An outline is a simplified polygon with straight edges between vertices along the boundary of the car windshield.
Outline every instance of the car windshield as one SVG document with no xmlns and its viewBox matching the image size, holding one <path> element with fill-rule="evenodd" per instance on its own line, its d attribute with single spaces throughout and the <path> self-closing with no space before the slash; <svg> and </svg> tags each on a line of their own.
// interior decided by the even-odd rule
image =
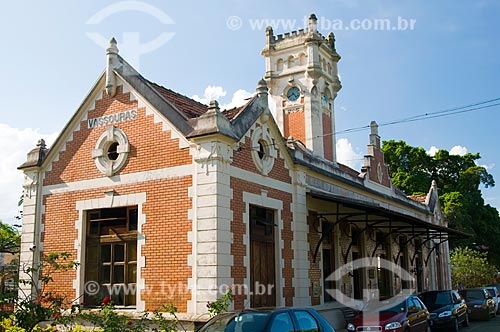
<svg viewBox="0 0 500 332">
<path fill-rule="evenodd" d="M 485 296 L 482 290 L 467 290 L 465 293 L 465 298 L 469 301 L 480 300 L 484 300 Z"/>
<path fill-rule="evenodd" d="M 200 332 L 253 332 L 263 330 L 270 312 L 243 312 L 241 313 L 229 313 L 221 314 L 211 320 L 198 331 Z"/>
<path fill-rule="evenodd" d="M 376 312 L 388 312 L 397 313 L 404 312 L 405 308 L 406 300 L 397 299 L 389 299 L 385 300 L 377 301 L 372 301 L 368 302 L 366 306 L 364 307 L 363 311 Z"/>
<path fill-rule="evenodd" d="M 495 290 L 496 289 L 490 288 L 485 289 L 488 291 L 488 292 L 493 298 L 496 297 Z"/>
<path fill-rule="evenodd" d="M 431 292 L 427 293 L 424 293 L 419 296 L 427 307 L 441 307 L 452 304 L 452 300 L 451 295 L 449 292 Z"/>
</svg>

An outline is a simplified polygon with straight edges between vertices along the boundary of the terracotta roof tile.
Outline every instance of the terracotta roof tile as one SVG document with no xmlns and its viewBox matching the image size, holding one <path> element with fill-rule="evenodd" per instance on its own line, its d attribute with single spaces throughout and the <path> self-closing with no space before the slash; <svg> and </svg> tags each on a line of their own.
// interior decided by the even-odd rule
<svg viewBox="0 0 500 332">
<path fill-rule="evenodd" d="M 338 165 L 341 170 L 345 172 L 349 173 L 355 176 L 359 176 L 360 172 L 357 171 L 353 169 L 348 166 L 337 162 Z"/>
<path fill-rule="evenodd" d="M 411 199 L 413 200 L 421 203 L 425 203 L 426 202 L 427 194 L 421 194 L 417 195 L 412 195 L 407 197 Z"/>
<path fill-rule="evenodd" d="M 232 108 L 232 109 L 223 110 L 222 113 L 231 121 L 237 117 L 240 113 L 248 104 L 247 102 L 246 104 L 245 104 L 241 106 Z"/>
<path fill-rule="evenodd" d="M 173 104 L 176 108 L 185 114 L 187 118 L 196 118 L 203 114 L 207 111 L 208 107 L 205 105 L 190 98 L 150 81 L 147 82 L 168 101 Z"/>
</svg>

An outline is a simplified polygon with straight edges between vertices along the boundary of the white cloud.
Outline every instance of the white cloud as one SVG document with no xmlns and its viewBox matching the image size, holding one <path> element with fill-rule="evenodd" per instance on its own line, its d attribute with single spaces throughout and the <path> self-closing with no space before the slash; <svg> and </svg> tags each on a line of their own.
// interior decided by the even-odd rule
<svg viewBox="0 0 500 332">
<path fill-rule="evenodd" d="M 9 125 L 0 123 L 0 149 L 2 152 L 2 158 L 0 162 L 0 196 L 0 220 L 10 223 L 14 223 L 14 218 L 17 214 L 18 208 L 17 204 L 22 193 L 23 173 L 16 168 L 26 161 L 26 155 L 31 149 L 35 148 L 36 144 L 40 138 L 44 138 L 48 146 L 54 142 L 57 137 L 57 133 L 48 134 L 42 134 L 36 129 L 28 128 L 22 129 L 10 127 Z"/>
<path fill-rule="evenodd" d="M 346 138 L 342 138 L 337 141 L 336 145 L 336 149 L 337 157 L 338 162 L 346 165 L 356 170 L 360 170 L 363 159 L 363 154 L 354 150 L 351 143 Z"/>
<path fill-rule="evenodd" d="M 437 147 L 433 146 L 431 146 L 429 150 L 428 149 L 427 154 L 433 157 L 438 151 L 439 149 Z"/>
<path fill-rule="evenodd" d="M 254 94 L 243 89 L 239 89 L 233 93 L 231 101 L 228 103 L 223 103 L 223 97 L 227 96 L 227 91 L 223 87 L 219 86 L 212 86 L 210 85 L 205 89 L 203 97 L 197 95 L 193 95 L 191 98 L 208 106 L 211 100 L 218 100 L 220 109 L 230 109 L 236 107 L 242 106 L 248 101 L 247 99 L 252 97 Z"/>
<path fill-rule="evenodd" d="M 451 156 L 452 155 L 458 155 L 462 156 L 466 154 L 468 151 L 466 147 L 463 147 L 459 145 L 455 145 L 457 146 L 452 147 L 449 152 Z"/>
<path fill-rule="evenodd" d="M 222 97 L 226 96 L 227 92 L 220 86 L 214 86 L 208 85 L 205 89 L 203 97 L 199 97 L 198 95 L 193 95 L 192 98 L 193 99 L 204 104 L 209 105 L 210 101 L 213 100 L 218 100 Z"/>
<path fill-rule="evenodd" d="M 459 145 L 455 145 L 457 146 L 453 146 L 449 151 L 449 154 L 452 155 L 458 155 L 462 156 L 466 154 L 468 151 L 468 149 Z M 434 146 L 431 146 L 427 152 L 427 154 L 431 156 L 435 156 L 435 155 L 440 149 Z"/>
<path fill-rule="evenodd" d="M 223 109 L 230 109 L 232 108 L 241 106 L 245 104 L 245 103 L 249 101 L 247 99 L 252 97 L 253 93 L 251 93 L 247 91 L 242 89 L 239 89 L 233 94 L 231 102 L 227 103 L 229 104 L 224 104 L 220 107 Z"/>
<path fill-rule="evenodd" d="M 485 165 L 477 165 L 480 166 L 484 168 L 488 171 L 494 168 L 495 166 L 495 164 L 489 164 Z"/>
</svg>

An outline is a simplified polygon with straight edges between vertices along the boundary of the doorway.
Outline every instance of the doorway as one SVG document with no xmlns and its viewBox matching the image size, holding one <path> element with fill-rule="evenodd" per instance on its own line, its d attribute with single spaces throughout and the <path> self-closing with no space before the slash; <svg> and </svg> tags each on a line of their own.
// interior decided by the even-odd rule
<svg viewBox="0 0 500 332">
<path fill-rule="evenodd" d="M 259 307 L 276 306 L 275 248 L 274 213 L 275 211 L 255 206 L 251 206 L 250 209 L 250 302 L 251 307 Z"/>
</svg>

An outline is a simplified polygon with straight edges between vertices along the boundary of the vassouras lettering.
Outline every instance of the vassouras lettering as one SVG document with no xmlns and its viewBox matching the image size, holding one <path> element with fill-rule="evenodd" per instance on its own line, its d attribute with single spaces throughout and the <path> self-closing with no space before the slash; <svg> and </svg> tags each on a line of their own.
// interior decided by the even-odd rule
<svg viewBox="0 0 500 332">
<path fill-rule="evenodd" d="M 87 120 L 88 128 L 91 129 L 97 127 L 104 126 L 112 124 L 126 121 L 131 120 L 135 120 L 137 117 L 137 109 L 132 109 L 134 110 L 130 110 L 122 112 L 104 116 L 96 118 L 89 119 Z"/>
</svg>

